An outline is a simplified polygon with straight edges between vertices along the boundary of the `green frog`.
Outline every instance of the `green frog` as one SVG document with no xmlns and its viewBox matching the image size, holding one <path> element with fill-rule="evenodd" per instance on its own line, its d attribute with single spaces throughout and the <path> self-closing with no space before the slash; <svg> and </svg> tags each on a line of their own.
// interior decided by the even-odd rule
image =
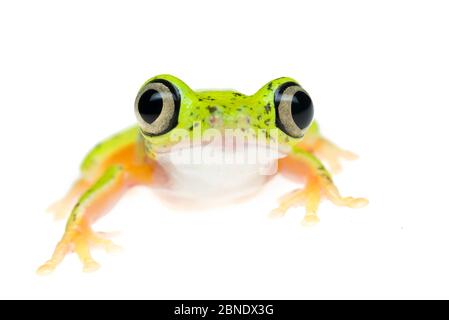
<svg viewBox="0 0 449 320">
<path fill-rule="evenodd" d="M 356 155 L 341 149 L 321 135 L 318 125 L 313 119 L 314 109 L 311 97 L 298 82 L 291 78 L 283 77 L 270 81 L 254 94 L 247 95 L 231 90 L 206 90 L 194 91 L 181 80 L 171 75 L 158 75 L 145 82 L 138 92 L 134 105 L 137 125 L 124 130 L 96 145 L 87 155 L 82 163 L 80 176 L 65 196 L 50 208 L 58 216 L 69 215 L 64 233 L 51 258 L 38 269 L 39 274 L 52 272 L 67 254 L 74 251 L 82 261 L 85 271 L 95 271 L 100 265 L 92 258 L 91 246 L 100 246 L 109 251 L 117 247 L 111 240 L 93 231 L 92 225 L 110 209 L 130 187 L 145 185 L 153 189 L 172 203 L 187 204 L 210 204 L 218 202 L 233 203 L 237 200 L 253 195 L 274 176 L 280 173 L 301 183 L 300 187 L 288 193 L 279 200 L 279 207 L 272 211 L 273 216 L 282 216 L 289 208 L 301 205 L 305 207 L 304 224 L 308 225 L 318 223 L 317 210 L 322 199 L 327 199 L 339 206 L 360 207 L 368 204 L 365 198 L 342 197 L 332 180 L 331 171 L 339 171 L 341 159 L 353 159 Z M 330 172 L 323 164 L 321 159 L 329 165 Z"/>
</svg>

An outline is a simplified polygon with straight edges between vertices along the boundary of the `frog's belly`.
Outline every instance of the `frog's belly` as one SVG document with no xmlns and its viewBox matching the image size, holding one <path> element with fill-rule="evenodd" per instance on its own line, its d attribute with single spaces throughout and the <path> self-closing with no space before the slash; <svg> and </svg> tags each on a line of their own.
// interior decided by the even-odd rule
<svg viewBox="0 0 449 320">
<path fill-rule="evenodd" d="M 206 204 L 221 202 L 229 202 L 235 200 L 244 198 L 254 194 L 276 173 L 277 165 L 277 159 L 283 155 L 278 154 L 273 154 L 261 161 L 241 161 L 241 159 L 234 157 L 234 161 L 218 161 L 214 162 L 201 160 L 196 163 L 180 163 L 174 160 L 168 155 L 158 156 L 158 162 L 167 178 L 167 180 L 161 188 L 155 189 L 159 195 L 186 201 L 191 201 L 197 204 Z"/>
</svg>

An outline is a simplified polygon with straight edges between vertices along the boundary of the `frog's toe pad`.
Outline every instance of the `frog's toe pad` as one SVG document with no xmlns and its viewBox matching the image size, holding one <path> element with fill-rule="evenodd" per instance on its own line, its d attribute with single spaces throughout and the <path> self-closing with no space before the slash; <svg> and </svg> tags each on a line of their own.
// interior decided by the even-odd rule
<svg viewBox="0 0 449 320">
<path fill-rule="evenodd" d="M 83 271 L 88 273 L 91 272 L 97 271 L 100 267 L 100 264 L 95 261 L 96 260 L 91 259 L 91 260 L 83 262 Z"/>
<path fill-rule="evenodd" d="M 301 222 L 302 226 L 309 227 L 309 226 L 313 226 L 319 223 L 320 220 L 318 216 L 316 215 L 306 215 Z"/>
<path fill-rule="evenodd" d="M 347 201 L 346 207 L 347 206 L 353 208 L 360 208 L 365 206 L 368 205 L 369 201 L 367 199 L 363 198 L 356 198 L 348 197 L 346 201 Z"/>
<path fill-rule="evenodd" d="M 348 207 L 351 208 L 360 208 L 366 206 L 369 202 L 367 199 L 363 198 L 343 197 L 329 197 L 329 201 L 330 199 L 335 205 Z"/>
<path fill-rule="evenodd" d="M 89 237 L 89 242 L 92 246 L 99 247 L 100 247 L 109 253 L 117 253 L 123 251 L 123 248 L 104 236 L 106 234 L 102 233 L 92 233 Z"/>
<path fill-rule="evenodd" d="M 38 275 L 47 275 L 52 273 L 56 267 L 57 266 L 49 261 L 39 267 L 36 272 L 37 272 Z"/>
</svg>

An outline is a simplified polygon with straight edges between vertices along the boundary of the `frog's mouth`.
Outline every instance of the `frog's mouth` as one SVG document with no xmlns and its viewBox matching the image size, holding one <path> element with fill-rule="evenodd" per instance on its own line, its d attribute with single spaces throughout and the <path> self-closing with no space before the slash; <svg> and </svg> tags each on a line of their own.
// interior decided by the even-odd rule
<svg viewBox="0 0 449 320">
<path fill-rule="evenodd" d="M 248 138 L 247 136 L 231 135 L 229 136 L 220 135 L 216 136 L 204 137 L 198 140 L 194 140 L 188 137 L 179 141 L 163 144 L 165 145 L 151 145 L 152 152 L 156 154 L 168 154 L 177 153 L 180 151 L 197 151 L 201 149 L 206 150 L 213 150 L 217 152 L 221 152 L 226 154 L 241 153 L 253 154 L 259 152 L 270 153 L 276 158 L 280 158 L 286 156 L 291 151 L 291 147 L 286 144 L 280 144 L 277 139 L 272 139 L 268 140 L 264 139 Z"/>
<path fill-rule="evenodd" d="M 152 150 L 156 155 L 176 154 L 180 152 L 186 152 L 211 151 L 220 152 L 226 154 L 240 154 L 245 153 L 249 155 L 253 155 L 262 152 L 265 154 L 271 154 L 275 158 L 281 158 L 286 156 L 291 150 L 290 146 L 278 144 L 275 140 L 266 142 L 266 141 L 249 140 L 234 136 L 225 138 L 207 140 L 203 139 L 198 141 L 194 141 L 187 139 L 171 144 L 160 146 L 153 146 Z"/>
<path fill-rule="evenodd" d="M 277 173 L 277 160 L 286 157 L 290 150 L 289 146 L 282 146 L 275 143 L 259 143 L 252 141 L 240 141 L 234 138 L 232 142 L 214 141 L 204 141 L 193 143 L 184 142 L 168 147 L 153 150 L 157 161 L 165 167 L 178 168 L 182 167 L 191 170 L 195 170 L 199 165 L 218 170 L 237 170 L 259 172 L 260 175 L 271 175 Z"/>
</svg>

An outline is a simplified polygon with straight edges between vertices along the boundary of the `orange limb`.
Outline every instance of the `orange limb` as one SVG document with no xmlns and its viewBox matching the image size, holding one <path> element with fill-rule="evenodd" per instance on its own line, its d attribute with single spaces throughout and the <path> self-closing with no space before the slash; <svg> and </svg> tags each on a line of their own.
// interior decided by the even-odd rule
<svg viewBox="0 0 449 320">
<path fill-rule="evenodd" d="M 90 187 L 92 183 L 87 180 L 83 178 L 80 178 L 73 184 L 71 188 L 65 196 L 61 199 L 52 204 L 46 211 L 51 212 L 56 220 L 62 219 L 68 215 L 75 204 L 80 195 L 86 191 Z"/>
<path fill-rule="evenodd" d="M 48 211 L 53 214 L 55 219 L 61 219 L 67 216 L 79 198 L 102 174 L 109 167 L 115 165 L 124 165 L 126 170 L 133 171 L 133 176 L 137 179 L 146 179 L 147 175 L 145 164 L 145 159 L 143 149 L 143 145 L 135 142 L 123 145 L 115 152 L 112 153 L 95 166 L 85 171 L 82 175 L 72 186 L 65 196 L 51 205 L 47 210 Z M 139 170 L 144 172 L 136 172 Z"/>
<path fill-rule="evenodd" d="M 299 148 L 294 148 L 291 155 L 279 160 L 279 170 L 284 174 L 295 179 L 304 179 L 305 183 L 304 188 L 295 190 L 280 199 L 279 207 L 273 211 L 273 216 L 281 216 L 285 214 L 289 208 L 304 204 L 306 213 L 303 220 L 303 224 L 308 225 L 317 223 L 319 220 L 317 213 L 320 202 L 322 198 L 326 198 L 336 205 L 355 208 L 365 206 L 368 202 L 365 198 L 342 197 L 333 182 L 330 174 L 316 157 L 309 153 Z"/>
<path fill-rule="evenodd" d="M 336 173 L 340 172 L 342 167 L 341 162 L 342 159 L 349 160 L 353 160 L 357 159 L 357 155 L 349 151 L 342 149 L 327 139 L 319 135 L 306 135 L 302 141 L 298 145 L 299 148 L 307 151 L 313 154 L 328 164 L 332 172 Z"/>
<path fill-rule="evenodd" d="M 70 214 L 63 237 L 57 245 L 51 258 L 38 269 L 38 274 L 45 274 L 54 270 L 67 254 L 73 251 L 77 254 L 84 266 L 84 271 L 94 271 L 100 266 L 91 256 L 90 247 L 99 246 L 108 251 L 114 250 L 118 247 L 109 240 L 92 230 L 92 224 L 111 209 L 114 204 L 118 201 L 126 190 L 135 185 L 147 184 L 151 182 L 154 167 L 153 163 L 137 157 L 138 148 L 137 144 L 130 144 L 112 154 L 90 175 L 97 179 L 87 187 L 77 201 Z M 70 197 L 74 196 L 76 188 L 81 188 L 85 186 L 80 183 L 69 192 Z"/>
</svg>

